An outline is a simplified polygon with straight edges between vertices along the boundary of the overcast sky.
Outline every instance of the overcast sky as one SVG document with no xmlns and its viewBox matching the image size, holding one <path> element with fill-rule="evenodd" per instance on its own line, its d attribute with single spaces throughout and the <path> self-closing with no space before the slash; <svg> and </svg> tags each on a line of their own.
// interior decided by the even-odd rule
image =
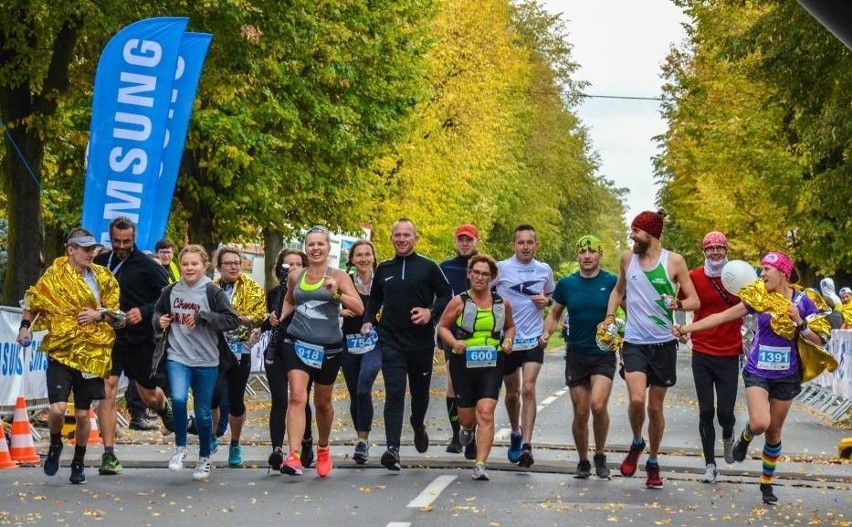
<svg viewBox="0 0 852 527">
<path fill-rule="evenodd" d="M 552 12 L 561 13 L 569 32 L 569 41 L 574 45 L 573 58 L 581 67 L 576 78 L 592 83 L 585 91 L 589 94 L 658 97 L 661 92 L 660 68 L 672 43 L 679 44 L 685 36 L 681 24 L 687 21 L 686 16 L 669 0 L 542 0 L 542 4 Z M 617 186 L 631 189 L 627 198 L 627 223 L 643 210 L 655 210 L 655 196 L 658 189 L 654 182 L 651 158 L 658 152 L 652 138 L 666 130 L 659 112 L 659 102 L 588 98 L 576 111 L 589 130 L 593 149 L 598 153 L 601 163 L 600 173 L 615 182 Z"/>
</svg>

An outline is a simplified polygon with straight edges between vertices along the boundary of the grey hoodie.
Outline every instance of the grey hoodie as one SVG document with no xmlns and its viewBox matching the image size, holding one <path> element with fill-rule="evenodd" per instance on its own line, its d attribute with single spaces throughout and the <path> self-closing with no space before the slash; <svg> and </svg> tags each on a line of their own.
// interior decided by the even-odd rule
<svg viewBox="0 0 852 527">
<path fill-rule="evenodd" d="M 158 330 L 160 316 L 170 314 L 172 319 L 168 335 L 167 350 L 168 359 L 193 367 L 216 367 L 219 363 L 219 343 L 223 331 L 235 329 L 239 326 L 239 319 L 223 291 L 204 275 L 194 286 L 189 286 L 183 279 L 175 283 L 173 287 L 164 289 L 155 307 L 152 322 Z M 196 327 L 190 330 L 185 324 L 189 315 L 195 315 Z M 214 305 L 209 305 L 207 288 L 213 289 L 215 293 L 210 296 Z"/>
</svg>

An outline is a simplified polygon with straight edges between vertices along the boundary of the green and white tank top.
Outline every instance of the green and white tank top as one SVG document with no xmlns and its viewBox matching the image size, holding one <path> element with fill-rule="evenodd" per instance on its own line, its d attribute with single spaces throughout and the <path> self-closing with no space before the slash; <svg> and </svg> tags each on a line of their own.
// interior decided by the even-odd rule
<svg viewBox="0 0 852 527">
<path fill-rule="evenodd" d="M 633 254 L 626 273 L 626 299 L 627 315 L 624 340 L 636 344 L 656 344 L 673 340 L 671 329 L 673 322 L 673 313 L 666 309 L 661 295 L 675 296 L 675 287 L 667 272 L 667 263 L 669 251 L 663 249 L 657 263 L 651 270 L 645 271 L 640 267 L 638 255 Z"/>
</svg>

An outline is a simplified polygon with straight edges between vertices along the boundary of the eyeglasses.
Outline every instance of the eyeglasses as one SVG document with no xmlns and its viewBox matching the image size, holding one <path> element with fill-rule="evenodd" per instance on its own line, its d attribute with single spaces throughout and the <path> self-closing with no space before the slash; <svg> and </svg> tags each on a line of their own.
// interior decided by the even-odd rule
<svg viewBox="0 0 852 527">
<path fill-rule="evenodd" d="M 723 246 L 709 246 L 704 249 L 705 251 L 714 252 L 723 252 L 727 251 L 727 247 Z"/>
<path fill-rule="evenodd" d="M 484 278 L 489 278 L 492 276 L 490 272 L 487 272 L 475 270 L 469 270 L 470 274 L 475 277 Z"/>
<path fill-rule="evenodd" d="M 219 264 L 223 267 L 231 267 L 238 266 L 242 263 L 239 261 L 224 261 Z"/>
</svg>

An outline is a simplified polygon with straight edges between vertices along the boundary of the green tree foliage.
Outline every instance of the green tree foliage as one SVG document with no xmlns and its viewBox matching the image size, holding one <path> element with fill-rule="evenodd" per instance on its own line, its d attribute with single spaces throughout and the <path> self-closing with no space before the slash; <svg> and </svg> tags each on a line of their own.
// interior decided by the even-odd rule
<svg viewBox="0 0 852 527">
<path fill-rule="evenodd" d="M 700 241 L 704 233 L 715 228 L 727 232 L 732 244 L 732 256 L 756 261 L 763 252 L 773 249 L 791 250 L 808 280 L 815 274 L 845 273 L 851 269 L 852 221 L 842 204 L 848 204 L 852 195 L 849 159 L 852 130 L 852 55 L 793 0 L 741 2 L 721 1 L 680 1 L 692 19 L 687 48 L 672 50 L 664 70 L 668 80 L 664 114 L 670 129 L 660 138 L 664 151 L 656 160 L 657 177 L 664 183 L 659 198 L 673 218 L 666 235 L 696 264 L 701 260 Z"/>
</svg>

